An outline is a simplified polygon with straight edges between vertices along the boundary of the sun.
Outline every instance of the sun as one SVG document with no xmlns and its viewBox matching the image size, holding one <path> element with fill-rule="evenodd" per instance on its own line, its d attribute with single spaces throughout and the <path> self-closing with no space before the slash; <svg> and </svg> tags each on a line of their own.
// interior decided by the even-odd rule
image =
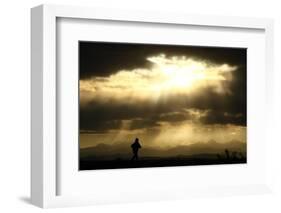
<svg viewBox="0 0 281 213">
<path fill-rule="evenodd" d="M 193 64 L 192 66 L 180 66 L 176 64 L 177 65 L 172 64 L 174 65 L 163 65 L 160 69 L 162 70 L 163 74 L 167 76 L 166 87 L 171 88 L 169 89 L 178 88 L 178 89 L 185 88 L 190 88 L 194 85 L 199 81 L 206 79 L 206 77 L 205 73 L 201 71 L 202 67 L 201 66 L 197 64 Z"/>
<path fill-rule="evenodd" d="M 214 68 L 206 62 L 192 59 L 193 58 L 187 58 L 184 56 L 180 57 L 176 56 L 168 58 L 163 54 L 162 55 L 147 58 L 147 60 L 153 63 L 153 67 L 152 69 L 156 70 L 161 81 L 158 82 L 160 90 L 168 91 L 174 91 L 193 90 L 197 88 L 205 85 L 216 84 L 222 81 L 227 80 L 227 75 L 224 75 L 223 71 L 229 69 L 229 65 L 225 65 L 222 67 L 218 67 Z"/>
</svg>

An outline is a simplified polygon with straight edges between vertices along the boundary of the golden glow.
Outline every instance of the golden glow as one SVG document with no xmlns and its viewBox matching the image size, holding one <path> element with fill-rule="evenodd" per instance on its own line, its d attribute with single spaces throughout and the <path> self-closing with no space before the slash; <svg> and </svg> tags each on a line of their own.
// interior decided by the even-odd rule
<svg viewBox="0 0 281 213">
<path fill-rule="evenodd" d="M 113 99 L 124 99 L 128 101 L 136 101 L 147 100 L 157 101 L 159 97 L 167 96 L 171 95 L 184 94 L 188 95 L 195 92 L 208 88 L 212 89 L 215 93 L 223 94 L 229 92 L 228 85 L 224 82 L 232 80 L 232 72 L 238 68 L 227 64 L 213 64 L 206 61 L 199 60 L 182 56 L 167 57 L 163 54 L 146 58 L 153 64 L 150 68 L 139 68 L 131 70 L 120 70 L 113 74 L 107 77 L 97 77 L 86 80 L 80 80 L 80 104 L 84 105 L 93 99 L 101 99 L 104 101 L 109 101 Z"/>
<path fill-rule="evenodd" d="M 233 125 L 204 125 L 197 123 L 197 124 L 186 121 L 172 125 L 164 122 L 159 127 L 155 128 L 158 129 L 157 133 L 146 132 L 150 130 L 143 129 L 131 130 L 127 130 L 123 129 L 111 131 L 104 134 L 80 134 L 81 139 L 80 142 L 81 149 L 82 148 L 93 146 L 93 142 L 99 141 L 97 143 L 110 144 L 121 144 L 128 141 L 133 139 L 137 135 L 141 140 L 144 147 L 161 148 L 176 147 L 180 145 L 187 145 L 199 143 L 211 143 L 215 142 L 223 144 L 232 141 L 237 141 L 241 142 L 246 143 L 246 127 Z"/>
<path fill-rule="evenodd" d="M 161 85 L 162 89 L 167 90 L 165 89 L 170 89 L 174 90 L 176 89 L 181 90 L 186 89 L 192 89 L 192 87 L 198 87 L 203 85 L 201 84 L 213 83 L 217 83 L 220 81 L 229 80 L 223 74 L 225 72 L 232 71 L 236 69 L 235 67 L 231 67 L 226 64 L 220 65 L 222 66 L 217 66 L 211 65 L 201 61 L 197 61 L 193 59 L 188 59 L 184 57 L 178 57 L 166 58 L 164 54 L 159 56 L 147 58 L 147 60 L 153 62 L 155 65 L 154 69 L 159 70 L 164 77 L 165 77 L 165 81 Z"/>
</svg>

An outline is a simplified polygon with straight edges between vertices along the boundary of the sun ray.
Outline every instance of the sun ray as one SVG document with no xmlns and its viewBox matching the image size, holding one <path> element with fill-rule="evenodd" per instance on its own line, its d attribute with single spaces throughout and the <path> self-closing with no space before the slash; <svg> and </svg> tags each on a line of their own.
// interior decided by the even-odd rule
<svg viewBox="0 0 281 213">
<path fill-rule="evenodd" d="M 208 88 L 212 89 L 217 93 L 227 93 L 229 84 L 225 83 L 232 81 L 232 72 L 236 70 L 237 66 L 231 66 L 227 64 L 213 64 L 202 60 L 190 58 L 185 56 L 178 56 L 168 57 L 162 54 L 156 56 L 148 57 L 147 60 L 151 62 L 151 67 L 147 68 L 138 68 L 131 70 L 120 70 L 113 74 L 107 77 L 97 77 L 85 80 L 80 80 L 80 89 L 81 103 L 82 105 L 88 103 L 92 99 L 100 98 L 104 101 L 108 101 L 114 99 L 123 99 L 135 101 L 150 100 L 156 102 L 158 101 L 160 97 L 181 94 L 186 95 L 190 95 L 195 92 Z"/>
</svg>

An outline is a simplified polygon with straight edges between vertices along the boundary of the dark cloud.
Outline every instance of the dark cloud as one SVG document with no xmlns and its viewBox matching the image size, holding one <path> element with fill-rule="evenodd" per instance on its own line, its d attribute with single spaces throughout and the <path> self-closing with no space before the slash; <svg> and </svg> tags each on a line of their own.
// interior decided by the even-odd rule
<svg viewBox="0 0 281 213">
<path fill-rule="evenodd" d="M 122 126 L 122 120 L 104 120 L 96 118 L 84 120 L 81 123 L 81 117 L 80 119 L 80 132 L 90 132 L 101 133 L 105 133 L 109 130 L 118 129 Z"/>
<path fill-rule="evenodd" d="M 223 112 L 221 111 L 209 110 L 208 113 L 200 118 L 201 123 L 206 124 L 231 124 L 245 126 L 246 124 L 246 118 L 245 114 L 239 113 L 235 114 L 231 114 L 227 112 Z"/>
<path fill-rule="evenodd" d="M 138 103 L 121 103 L 117 101 L 106 102 L 92 101 L 86 108 L 80 109 L 80 129 L 105 130 L 121 128 L 121 120 L 133 120 L 131 129 L 142 128 L 146 128 L 154 126 L 158 126 L 158 122 L 164 121 L 169 122 L 178 122 L 194 118 L 185 110 L 191 109 L 195 109 L 203 111 L 205 110 L 209 110 L 206 116 L 199 120 L 203 123 L 208 124 L 233 124 L 246 126 L 246 111 L 245 102 L 231 94 L 225 96 L 219 95 L 209 90 L 207 90 L 197 95 L 192 95 L 191 97 L 183 96 L 170 97 L 170 98 L 163 100 L 160 99 L 157 103 L 148 102 Z"/>
<path fill-rule="evenodd" d="M 79 67 L 80 79 L 85 79 L 94 76 L 107 76 L 122 69 L 131 69 L 150 66 L 150 62 L 146 60 L 147 57 L 164 53 L 168 56 L 179 56 L 183 55 L 189 57 L 189 56 L 200 59 L 212 61 L 214 63 L 227 63 L 231 65 L 246 65 L 246 49 L 238 48 L 226 48 L 208 47 L 190 46 L 168 45 L 142 44 L 131 44 L 104 42 L 95 42 L 79 41 Z"/>
<path fill-rule="evenodd" d="M 161 115 L 155 118 L 156 119 L 160 121 L 173 122 L 179 122 L 188 120 L 192 119 L 192 117 L 189 112 L 174 112 L 170 113 L 162 114 Z"/>
<path fill-rule="evenodd" d="M 151 119 L 147 118 L 149 119 L 135 119 L 131 121 L 129 129 L 132 130 L 137 129 L 148 128 L 160 126 L 158 122 L 156 121 L 158 120 Z"/>
</svg>

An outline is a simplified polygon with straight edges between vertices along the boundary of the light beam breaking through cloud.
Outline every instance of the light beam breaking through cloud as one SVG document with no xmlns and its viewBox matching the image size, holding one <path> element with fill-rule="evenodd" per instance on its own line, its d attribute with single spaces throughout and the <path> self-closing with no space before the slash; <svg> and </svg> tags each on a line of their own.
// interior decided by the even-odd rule
<svg viewBox="0 0 281 213">
<path fill-rule="evenodd" d="M 178 56 L 168 57 L 163 54 L 159 55 L 146 58 L 152 65 L 148 68 L 137 68 L 130 70 L 120 70 L 106 77 L 93 77 L 89 79 L 80 80 L 80 103 L 82 107 L 93 100 L 109 101 L 114 100 L 140 101 L 145 100 L 156 101 L 161 97 L 166 97 L 178 95 L 192 95 L 198 93 L 203 89 L 209 89 L 220 95 L 227 93 L 231 93 L 229 86 L 232 80 L 233 76 L 232 72 L 237 71 L 237 66 L 232 66 L 225 63 L 223 64 L 216 64 L 209 62 L 184 56 Z"/>
</svg>

